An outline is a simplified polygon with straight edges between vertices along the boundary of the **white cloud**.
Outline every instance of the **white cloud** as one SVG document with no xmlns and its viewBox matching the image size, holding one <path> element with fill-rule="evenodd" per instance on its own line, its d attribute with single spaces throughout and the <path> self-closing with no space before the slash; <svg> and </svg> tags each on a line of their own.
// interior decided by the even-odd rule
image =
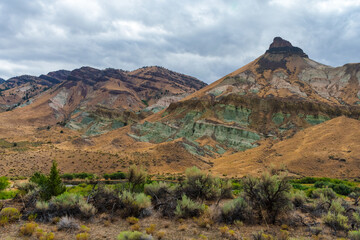
<svg viewBox="0 0 360 240">
<path fill-rule="evenodd" d="M 100 68 L 111 67 L 130 70 L 147 65 L 159 65 L 211 82 L 251 61 L 265 51 L 275 36 L 281 36 L 301 48 L 315 60 L 322 60 L 331 65 L 341 65 L 347 62 L 359 62 L 360 47 L 358 41 L 360 34 L 360 26 L 357 20 L 360 16 L 360 2 L 352 0 L 246 0 L 242 1 L 230 0 L 209 0 L 191 1 L 159 0 L 147 1 L 137 0 L 129 1 L 107 0 L 57 0 L 51 1 L 39 0 L 33 1 L 14 0 L 0 2 L 0 65 L 0 77 L 8 77 L 27 73 L 37 75 L 62 68 L 71 69 L 87 65 Z"/>
</svg>

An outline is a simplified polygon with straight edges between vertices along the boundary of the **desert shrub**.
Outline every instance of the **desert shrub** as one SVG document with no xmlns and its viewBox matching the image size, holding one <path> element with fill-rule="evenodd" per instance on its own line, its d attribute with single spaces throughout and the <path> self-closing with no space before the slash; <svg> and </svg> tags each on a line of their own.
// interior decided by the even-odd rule
<svg viewBox="0 0 360 240">
<path fill-rule="evenodd" d="M 252 236 L 253 240 L 275 240 L 275 238 L 273 236 L 266 234 L 262 231 L 257 231 L 259 232 L 252 233 Z"/>
<path fill-rule="evenodd" d="M 311 197 L 314 198 L 320 198 L 322 194 L 325 198 L 325 199 L 332 200 L 336 198 L 337 198 L 336 193 L 332 190 L 334 189 L 328 188 L 319 188 L 321 189 L 316 189 L 312 191 Z"/>
<path fill-rule="evenodd" d="M 46 211 L 49 209 L 49 202 L 43 201 L 37 201 L 35 207 L 37 210 L 45 212 Z"/>
<path fill-rule="evenodd" d="M 125 217 L 133 216 L 138 217 L 143 217 L 147 215 L 148 215 L 147 208 L 151 207 L 151 202 L 150 198 L 143 193 L 134 193 L 127 191 L 123 191 L 119 196 L 122 207 L 122 216 Z"/>
<path fill-rule="evenodd" d="M 192 199 L 197 200 L 201 199 L 202 200 L 206 199 L 209 200 L 217 199 L 221 194 L 222 189 L 220 184 L 226 185 L 227 189 L 223 193 L 230 191 L 231 193 L 231 182 L 225 182 L 219 179 L 217 179 L 210 175 L 205 173 L 196 167 L 186 169 L 185 174 L 185 179 L 183 189 L 184 194 Z"/>
<path fill-rule="evenodd" d="M 355 188 L 349 195 L 350 198 L 353 199 L 355 207 L 356 206 L 358 206 L 360 199 L 360 188 Z"/>
<path fill-rule="evenodd" d="M 52 198 L 51 202 L 52 206 L 53 204 L 57 210 L 58 211 L 63 212 L 67 215 L 74 215 L 80 212 L 83 217 L 88 218 L 94 216 L 96 212 L 96 208 L 92 205 L 88 203 L 86 203 L 84 199 L 81 195 L 77 194 L 68 193 L 64 193 L 64 194 Z"/>
<path fill-rule="evenodd" d="M 135 224 L 139 222 L 139 219 L 135 217 L 130 217 L 126 218 L 126 221 L 131 224 Z"/>
<path fill-rule="evenodd" d="M 244 198 L 239 197 L 224 204 L 221 209 L 221 214 L 223 221 L 224 221 L 228 223 L 232 223 L 237 220 L 243 221 L 247 221 L 251 219 L 251 213 L 252 215 L 251 209 L 248 204 L 245 200 Z"/>
<path fill-rule="evenodd" d="M 7 207 L 9 208 L 3 208 L 0 212 L 0 217 L 1 219 L 5 219 L 9 222 L 13 222 L 19 220 L 21 215 L 20 214 L 19 210 L 15 209 L 17 208 Z"/>
<path fill-rule="evenodd" d="M 323 217 L 323 219 L 324 223 L 334 230 L 335 232 L 339 230 L 346 230 L 349 228 L 348 223 L 348 218 L 345 216 L 341 214 L 336 214 L 330 211 L 329 210 L 328 214 Z"/>
<path fill-rule="evenodd" d="M 57 224 L 57 227 L 59 231 L 63 230 L 68 231 L 72 231 L 77 230 L 79 229 L 79 225 L 74 218 L 68 216 L 64 216 L 63 218 L 62 216 Z"/>
<path fill-rule="evenodd" d="M 146 233 L 152 235 L 154 234 L 156 229 L 156 225 L 154 224 L 150 224 L 150 226 L 149 227 L 145 229 Z"/>
<path fill-rule="evenodd" d="M 218 178 L 214 178 L 214 186 L 218 189 L 216 197 L 217 198 L 217 202 L 216 205 L 218 205 L 220 201 L 220 200 L 224 199 L 233 198 L 232 190 L 233 188 L 232 182 L 229 180 L 225 180 Z"/>
<path fill-rule="evenodd" d="M 360 240 L 360 230 L 356 230 L 358 231 L 350 231 L 348 235 L 349 239 L 352 240 Z"/>
<path fill-rule="evenodd" d="M 248 198 L 250 203 L 252 204 L 252 208 L 256 211 L 261 219 L 265 218 L 269 219 L 274 224 L 278 215 L 291 207 L 291 203 L 289 193 L 291 189 L 291 186 L 287 180 L 285 175 L 272 175 L 272 176 L 268 173 L 264 173 L 260 178 L 246 177 L 243 182 L 244 190 L 244 195 Z M 266 211 L 266 215 L 263 214 L 263 211 Z"/>
<path fill-rule="evenodd" d="M 345 213 L 345 209 L 342 205 L 342 199 L 335 199 L 337 200 L 333 200 L 329 209 L 329 211 L 330 211 L 335 214 L 343 214 Z"/>
<path fill-rule="evenodd" d="M 205 209 L 205 205 L 194 201 L 189 198 L 185 195 L 183 195 L 181 200 L 178 201 L 175 211 L 175 215 L 180 218 L 198 217 L 199 216 L 203 213 Z"/>
<path fill-rule="evenodd" d="M 131 225 L 130 229 L 133 231 L 139 231 L 140 230 L 140 226 L 137 222 L 136 224 Z"/>
<path fill-rule="evenodd" d="M 10 183 L 7 177 L 0 177 L 0 191 L 1 191 L 9 187 L 10 185 Z"/>
<path fill-rule="evenodd" d="M 164 239 L 165 233 L 164 231 L 159 231 L 155 234 L 157 238 L 157 239 L 162 240 L 160 239 Z"/>
<path fill-rule="evenodd" d="M 31 223 L 27 223 L 22 226 L 21 226 L 20 230 L 20 234 L 24 236 L 32 236 L 38 226 L 35 222 L 29 222 Z"/>
<path fill-rule="evenodd" d="M 37 219 L 41 221 L 48 221 L 54 217 L 71 216 L 76 216 L 74 215 L 80 216 L 84 218 L 89 218 L 95 215 L 96 209 L 92 204 L 86 203 L 84 199 L 81 195 L 77 194 L 69 193 L 66 192 L 58 196 L 54 197 L 48 202 L 44 202 L 38 201 L 36 204 L 35 209 L 33 213 L 38 215 Z"/>
<path fill-rule="evenodd" d="M 342 205 L 342 200 L 340 199 L 336 199 L 331 202 L 331 205 L 327 214 L 323 218 L 324 223 L 333 229 L 335 232 L 339 230 L 345 230 L 349 228 L 348 223 L 348 219 L 345 215 L 345 209 Z"/>
<path fill-rule="evenodd" d="M 75 207 L 82 197 L 78 194 L 75 194 L 66 192 L 58 196 L 52 198 L 50 202 L 51 202 L 51 204 L 55 206 L 59 209 L 69 209 Z"/>
<path fill-rule="evenodd" d="M 353 227 L 360 228 L 360 214 L 357 212 L 353 212 L 352 217 L 352 225 Z"/>
<path fill-rule="evenodd" d="M 74 175 L 69 173 L 64 173 L 66 174 L 62 174 L 61 177 L 63 179 L 69 180 L 73 180 L 74 179 Z"/>
<path fill-rule="evenodd" d="M 88 218 L 92 217 L 96 214 L 97 210 L 92 204 L 86 203 L 82 198 L 78 203 L 79 208 L 81 213 L 83 217 Z"/>
<path fill-rule="evenodd" d="M 78 233 L 76 236 L 76 240 L 86 240 L 90 239 L 90 234 L 87 232 L 81 232 L 83 233 Z"/>
<path fill-rule="evenodd" d="M 136 231 L 122 231 L 117 237 L 118 240 L 151 240 L 154 239 L 150 236 L 140 232 Z"/>
<path fill-rule="evenodd" d="M 294 206 L 296 207 L 300 207 L 302 206 L 306 203 L 307 199 L 305 192 L 301 191 L 296 191 L 291 194 L 291 200 Z"/>
<path fill-rule="evenodd" d="M 178 184 L 171 184 L 164 182 L 153 182 L 153 183 L 145 185 L 144 190 L 145 194 L 146 194 L 152 197 L 152 201 L 154 205 L 154 209 L 160 212 L 163 216 L 167 216 L 170 217 L 174 216 L 174 212 L 177 205 L 177 201 L 181 198 L 182 194 Z"/>
<path fill-rule="evenodd" d="M 132 192 L 134 191 L 136 187 L 142 187 L 146 183 L 147 177 L 147 173 L 143 168 L 133 165 L 131 166 L 130 166 L 128 174 L 127 173 L 127 178 L 130 184 L 130 189 Z"/>
<path fill-rule="evenodd" d="M 18 186 L 16 186 L 18 189 L 19 190 L 25 193 L 25 194 L 30 192 L 31 191 L 35 190 L 39 187 L 38 186 L 35 182 L 28 181 L 30 182 L 20 183 L 16 185 Z"/>
<path fill-rule="evenodd" d="M 165 182 L 157 182 L 155 181 L 150 184 L 146 184 L 144 187 L 144 193 L 152 197 L 152 200 L 156 202 L 160 199 L 164 199 L 165 198 L 170 194 L 171 194 L 176 190 L 177 186 L 178 185 L 173 185 L 169 183 Z"/>
<path fill-rule="evenodd" d="M 101 185 L 100 185 L 92 195 L 89 202 L 96 208 L 98 212 L 112 212 L 117 210 L 118 209 L 122 208 L 122 206 L 119 195 L 112 189 L 108 187 Z"/>
</svg>

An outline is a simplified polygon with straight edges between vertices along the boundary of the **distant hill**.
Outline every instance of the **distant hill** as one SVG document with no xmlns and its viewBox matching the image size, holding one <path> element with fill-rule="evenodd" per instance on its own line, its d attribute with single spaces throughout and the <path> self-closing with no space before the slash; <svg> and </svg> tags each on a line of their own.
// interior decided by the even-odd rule
<svg viewBox="0 0 360 240">
<path fill-rule="evenodd" d="M 25 76 L 13 78 L 0 85 L 3 90 L 2 100 L 4 105 L 12 110 L 0 114 L 1 121 L 10 125 L 17 122 L 23 126 L 50 126 L 58 123 L 73 129 L 84 131 L 85 135 L 95 135 L 130 124 L 166 107 L 172 102 L 176 101 L 207 85 L 196 78 L 174 72 L 161 67 L 144 67 L 131 72 L 122 70 L 112 69 L 101 70 L 89 67 L 83 67 L 70 72 L 61 70 L 37 77 Z"/>
<path fill-rule="evenodd" d="M 2 84 L 0 80 L 0 112 L 6 110 L 8 111 L 22 104 L 29 104 L 30 98 L 34 97 L 55 85 L 63 81 L 67 78 L 71 71 L 61 70 L 55 72 L 51 72 L 45 75 L 42 75 L 38 77 L 28 75 L 24 75 L 16 77 L 11 78 L 6 81 L 2 82 Z"/>
</svg>

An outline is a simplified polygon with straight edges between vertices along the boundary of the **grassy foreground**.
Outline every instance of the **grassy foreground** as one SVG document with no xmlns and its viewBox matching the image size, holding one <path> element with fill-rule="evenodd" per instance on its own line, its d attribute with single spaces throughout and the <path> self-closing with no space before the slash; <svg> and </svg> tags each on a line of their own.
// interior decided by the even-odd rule
<svg viewBox="0 0 360 240">
<path fill-rule="evenodd" d="M 325 178 L 288 179 L 286 172 L 272 170 L 257 178 L 250 176 L 237 180 L 216 177 L 202 171 L 195 167 L 187 169 L 184 175 L 166 180 L 151 180 L 146 171 L 140 167 L 132 166 L 127 173 L 115 173 L 103 175 L 104 180 L 90 174 L 64 174 L 60 176 L 55 161 L 50 174 L 36 173 L 29 179 L 12 185 L 6 177 L 0 177 L 0 199 L 8 199 L 0 201 L 0 239 L 162 239 L 343 239 L 360 239 L 360 209 L 358 205 L 360 198 L 360 188 L 357 182 Z M 64 186 L 62 179 L 70 180 L 83 179 L 85 182 L 75 186 Z M 120 180 L 115 184 L 110 180 Z"/>
</svg>

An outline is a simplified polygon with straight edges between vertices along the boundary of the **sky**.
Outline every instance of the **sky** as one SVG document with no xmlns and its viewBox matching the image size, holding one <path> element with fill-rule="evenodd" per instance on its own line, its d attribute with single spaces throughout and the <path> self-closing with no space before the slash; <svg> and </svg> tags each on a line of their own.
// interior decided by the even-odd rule
<svg viewBox="0 0 360 240">
<path fill-rule="evenodd" d="M 60 69 L 72 70 L 85 65 L 101 69 L 110 68 L 133 70 L 143 66 L 162 66 L 171 70 L 196 77 L 205 82 L 210 83 L 250 62 L 265 52 L 275 36 L 280 36 L 289 41 L 295 46 L 302 48 L 313 60 L 332 66 L 338 66 L 352 62 L 360 62 L 360 0 L 202 0 L 151 0 L 133 0 L 129 1 L 111 0 L 8 0 L 0 2 L 0 77 L 6 79 L 24 74 L 37 75 Z"/>
</svg>

